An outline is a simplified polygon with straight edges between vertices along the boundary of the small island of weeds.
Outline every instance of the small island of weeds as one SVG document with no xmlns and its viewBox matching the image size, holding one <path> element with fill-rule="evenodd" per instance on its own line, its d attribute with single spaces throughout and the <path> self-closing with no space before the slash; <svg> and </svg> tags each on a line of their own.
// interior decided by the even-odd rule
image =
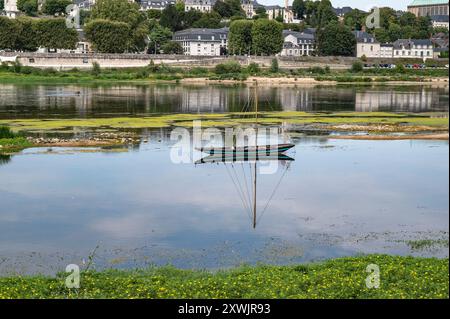
<svg viewBox="0 0 450 319">
<path fill-rule="evenodd" d="M 10 128 L 4 126 L 0 126 L 0 154 L 6 154 L 16 152 L 28 147 L 30 147 L 33 145 L 27 139 L 19 134 L 12 132 Z"/>
<path fill-rule="evenodd" d="M 171 267 L 151 268 L 140 270 L 110 270 L 81 272 L 80 289 L 69 289 L 65 287 L 65 273 L 61 273 L 54 277 L 36 276 L 17 276 L 0 278 L 0 298 L 213 298 L 314 298 L 327 299 L 412 298 L 449 298 L 449 268 L 448 259 L 408 257 L 381 255 L 369 255 L 367 256 L 339 258 L 320 263 L 285 266 L 245 266 L 229 270 L 214 272 L 195 270 L 182 270 Z M 379 288 L 368 288 L 365 282 L 370 273 L 366 271 L 369 264 L 376 264 L 380 270 Z"/>
</svg>

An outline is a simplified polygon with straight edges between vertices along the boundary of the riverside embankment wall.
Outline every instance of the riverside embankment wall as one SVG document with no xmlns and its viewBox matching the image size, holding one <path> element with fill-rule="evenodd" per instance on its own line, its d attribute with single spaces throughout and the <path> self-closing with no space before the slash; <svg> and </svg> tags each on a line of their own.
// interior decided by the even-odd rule
<svg viewBox="0 0 450 319">
<path fill-rule="evenodd" d="M 154 64 L 164 64 L 181 67 L 192 67 L 199 66 L 211 68 L 218 64 L 229 60 L 233 60 L 237 61 L 244 66 L 253 62 L 258 64 L 262 67 L 269 67 L 274 57 L 254 56 L 235 56 L 231 57 L 223 56 L 201 56 L 167 55 L 127 54 L 78 54 L 56 53 L 26 53 L 2 52 L 0 55 L 0 61 L 10 61 L 15 58 L 23 65 L 41 68 L 69 69 L 76 68 L 92 68 L 92 63 L 97 62 L 103 68 L 130 68 L 147 66 L 152 60 Z M 354 57 L 277 57 L 279 63 L 279 67 L 285 69 L 297 69 L 308 68 L 317 66 L 322 67 L 328 66 L 332 69 L 345 69 L 350 67 L 354 61 L 359 60 Z M 367 63 L 396 63 L 395 59 L 369 59 Z"/>
</svg>

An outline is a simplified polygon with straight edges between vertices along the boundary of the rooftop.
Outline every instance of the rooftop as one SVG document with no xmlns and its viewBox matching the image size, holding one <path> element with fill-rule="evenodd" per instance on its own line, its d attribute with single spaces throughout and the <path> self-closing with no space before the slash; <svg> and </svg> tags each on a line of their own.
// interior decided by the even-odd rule
<svg viewBox="0 0 450 319">
<path fill-rule="evenodd" d="M 409 7 L 414 6 L 421 6 L 438 5 L 448 5 L 448 1 L 446 0 L 413 0 L 413 1 L 409 6 Z"/>
</svg>

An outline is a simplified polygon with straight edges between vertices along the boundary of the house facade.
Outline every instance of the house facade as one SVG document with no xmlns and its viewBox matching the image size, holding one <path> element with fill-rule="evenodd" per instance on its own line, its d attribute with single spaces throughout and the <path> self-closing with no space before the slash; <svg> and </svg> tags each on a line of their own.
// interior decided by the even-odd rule
<svg viewBox="0 0 450 319">
<path fill-rule="evenodd" d="M 16 18 L 19 14 L 20 13 L 17 7 L 17 0 L 5 0 L 4 3 L 4 11 L 7 17 L 12 18 Z"/>
<path fill-rule="evenodd" d="M 430 39 L 399 39 L 393 43 L 393 58 L 420 58 L 424 59 L 433 58 L 433 45 Z"/>
<path fill-rule="evenodd" d="M 364 56 L 368 58 L 380 57 L 381 51 L 381 44 L 376 40 L 374 36 L 364 31 L 354 31 L 355 36 L 357 44 L 356 45 L 356 55 L 359 59 Z"/>
<path fill-rule="evenodd" d="M 171 5 L 175 5 L 177 1 L 175 0 L 140 0 L 139 2 L 141 11 L 152 10 L 160 10 L 160 11 L 164 10 L 167 6 Z"/>
<path fill-rule="evenodd" d="M 228 28 L 212 29 L 191 28 L 186 30 L 175 32 L 173 36 L 173 41 L 178 42 L 183 48 L 184 55 L 199 56 L 216 56 L 225 55 L 227 48 Z"/>
<path fill-rule="evenodd" d="M 290 31 L 291 30 L 284 30 L 283 33 L 284 41 L 283 48 L 280 54 L 282 56 L 309 56 L 314 55 L 316 49 L 315 44 L 315 35 L 311 33 Z"/>
<path fill-rule="evenodd" d="M 186 0 L 184 1 L 185 7 L 185 11 L 196 10 L 205 13 L 207 13 L 212 11 L 215 4 L 216 0 Z"/>
</svg>

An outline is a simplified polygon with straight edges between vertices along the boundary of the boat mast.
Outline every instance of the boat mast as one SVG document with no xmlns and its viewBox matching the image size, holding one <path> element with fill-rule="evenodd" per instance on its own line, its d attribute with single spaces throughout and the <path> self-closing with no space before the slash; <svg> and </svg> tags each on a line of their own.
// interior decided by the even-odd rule
<svg viewBox="0 0 450 319">
<path fill-rule="evenodd" d="M 258 155 L 256 151 L 255 157 L 254 170 L 254 184 L 253 191 L 254 189 L 253 198 L 253 227 L 255 230 L 256 226 L 256 213 L 257 213 L 256 209 L 256 205 L 257 177 L 257 164 L 256 166 L 257 160 Z M 255 119 L 256 129 L 256 137 L 255 137 L 256 147 L 257 149 L 258 139 L 258 129 L 257 125 L 258 117 L 258 106 L 257 87 L 257 83 L 255 83 L 255 111 L 256 115 Z"/>
</svg>

